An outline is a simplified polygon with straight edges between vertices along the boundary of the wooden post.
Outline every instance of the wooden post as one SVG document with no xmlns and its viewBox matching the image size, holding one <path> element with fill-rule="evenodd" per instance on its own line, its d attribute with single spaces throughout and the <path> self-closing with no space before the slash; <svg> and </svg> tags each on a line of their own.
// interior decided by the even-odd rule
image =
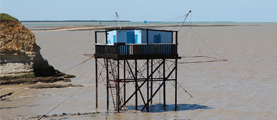
<svg viewBox="0 0 277 120">
<path fill-rule="evenodd" d="M 166 86 L 165 81 L 166 83 L 165 72 L 165 59 L 163 59 L 163 85 L 164 83 L 163 88 L 163 94 L 164 92 L 163 96 L 164 108 L 166 105 Z"/>
<path fill-rule="evenodd" d="M 151 59 L 151 90 L 150 88 L 151 92 L 151 97 L 153 94 L 153 59 Z M 152 99 L 151 101 L 151 106 L 152 104 Z"/>
<path fill-rule="evenodd" d="M 178 31 L 176 31 L 176 40 L 175 38 L 176 42 L 175 40 L 176 44 L 176 49 L 177 51 L 176 52 L 178 53 Z"/>
<path fill-rule="evenodd" d="M 98 66 L 97 66 L 97 57 L 95 57 L 95 77 L 97 77 L 95 78 L 95 82 L 96 82 L 96 108 L 98 108 Z M 97 43 L 97 32 L 95 31 L 95 45 Z M 96 53 L 96 48 L 95 48 L 95 53 Z M 97 47 L 95 46 L 95 47 Z"/>
<path fill-rule="evenodd" d="M 97 31 L 95 31 L 95 43 L 97 43 Z"/>
<path fill-rule="evenodd" d="M 105 43 L 108 44 L 107 41 L 107 30 L 105 30 Z"/>
<path fill-rule="evenodd" d="M 146 31 L 146 37 L 147 45 L 149 45 L 148 34 L 148 28 Z"/>
<path fill-rule="evenodd" d="M 175 74 L 175 112 L 177 109 L 177 66 L 178 68 L 177 61 L 178 60 L 176 57 L 175 62 L 175 67 L 176 65 Z"/>
<path fill-rule="evenodd" d="M 123 68 L 124 72 L 123 75 L 124 73 L 124 104 L 126 100 L 126 68 L 125 70 L 126 66 L 126 61 L 124 59 L 124 70 Z"/>
<path fill-rule="evenodd" d="M 109 72 L 108 67 L 109 63 L 108 65 L 108 59 L 106 59 L 106 76 L 107 82 L 106 86 L 107 92 L 106 90 L 107 94 L 107 110 L 109 110 Z"/>
<path fill-rule="evenodd" d="M 147 102 L 149 99 L 149 62 L 148 64 L 149 60 L 148 57 L 146 63 L 147 61 L 146 65 L 147 63 L 147 70 L 146 68 L 147 72 Z M 149 112 L 149 103 L 147 103 L 147 112 Z"/>
<path fill-rule="evenodd" d="M 95 80 L 96 84 L 95 82 L 96 86 L 96 108 L 98 108 L 98 68 L 97 63 L 97 59 L 95 56 Z"/>
<path fill-rule="evenodd" d="M 119 64 L 119 60 L 117 60 L 117 69 L 118 67 L 117 72 L 117 86 L 116 90 L 117 88 L 116 92 L 117 90 L 116 94 L 117 93 L 116 97 L 117 101 L 116 105 L 117 103 L 117 111 L 119 114 L 120 110 L 120 105 L 119 107 L 120 103 L 120 83 L 119 78 L 120 80 L 120 73 L 119 75 L 120 71 L 119 72 L 120 69 Z"/>
<path fill-rule="evenodd" d="M 147 63 L 147 70 L 146 68 L 147 72 L 147 102 L 149 99 L 149 59 L 148 57 L 146 63 L 147 61 L 146 65 Z M 148 33 L 148 28 L 146 33 L 147 39 L 146 38 L 147 41 L 147 53 L 149 56 L 149 46 Z M 147 103 L 147 110 L 149 113 L 149 103 Z"/>
<path fill-rule="evenodd" d="M 176 58 L 179 56 L 176 56 L 175 63 L 176 68 L 175 73 L 175 112 L 177 109 L 177 73 L 178 63 L 177 65 L 178 61 L 177 63 L 178 59 Z M 176 52 L 178 53 L 178 31 L 176 31 L 176 49 L 177 51 Z"/>
<path fill-rule="evenodd" d="M 135 59 L 135 91 L 138 87 L 137 78 L 137 59 Z M 135 108 L 137 111 L 138 99 L 138 95 L 136 90 L 135 97 Z"/>
</svg>

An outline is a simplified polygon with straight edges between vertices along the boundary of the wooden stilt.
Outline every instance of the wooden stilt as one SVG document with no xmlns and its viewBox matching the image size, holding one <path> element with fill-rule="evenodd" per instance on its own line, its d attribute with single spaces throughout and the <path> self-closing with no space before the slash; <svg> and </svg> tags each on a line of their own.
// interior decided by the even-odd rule
<svg viewBox="0 0 277 120">
<path fill-rule="evenodd" d="M 96 86 L 96 94 L 95 92 L 96 96 L 95 98 L 96 100 L 96 108 L 98 108 L 98 69 L 97 62 L 97 58 L 95 58 L 95 71 L 96 77 L 95 75 L 95 80 L 96 84 L 95 82 Z"/>
<path fill-rule="evenodd" d="M 139 89 L 138 88 L 137 77 L 137 59 L 135 59 L 135 89 Z M 135 109 L 137 110 L 138 101 L 137 97 L 138 98 L 137 90 L 136 90 L 135 97 Z"/>
<path fill-rule="evenodd" d="M 119 78 L 120 80 L 120 73 L 119 75 L 120 71 L 119 64 L 119 60 L 117 60 L 117 69 L 118 67 L 117 72 L 117 81 L 116 79 L 117 83 L 117 88 L 116 92 L 117 90 L 116 94 L 117 93 L 116 97 L 117 103 L 116 101 L 117 107 L 116 105 L 118 114 L 120 111 L 120 83 Z"/>
<path fill-rule="evenodd" d="M 106 86 L 107 92 L 106 90 L 107 94 L 107 110 L 109 110 L 109 71 L 108 67 L 109 63 L 108 65 L 108 59 L 106 59 L 106 80 L 107 82 Z"/>
</svg>

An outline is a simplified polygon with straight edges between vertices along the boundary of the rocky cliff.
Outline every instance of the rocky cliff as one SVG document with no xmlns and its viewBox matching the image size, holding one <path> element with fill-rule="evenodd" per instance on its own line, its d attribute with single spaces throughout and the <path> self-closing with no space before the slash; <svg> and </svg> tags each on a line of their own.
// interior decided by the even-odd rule
<svg viewBox="0 0 277 120">
<path fill-rule="evenodd" d="M 47 60 L 44 60 L 40 53 L 40 47 L 36 44 L 35 39 L 35 35 L 27 28 L 20 23 L 17 19 L 10 16 L 2 13 L 1 15 L 0 24 L 1 31 L 0 32 L 0 36 L 1 40 L 0 45 L 0 55 L 1 57 L 0 62 L 1 72 L 0 70 L 0 75 L 19 74 L 23 73 L 34 72 L 36 76 L 44 76 L 42 77 L 55 75 L 55 69 L 51 66 L 48 64 Z"/>
</svg>

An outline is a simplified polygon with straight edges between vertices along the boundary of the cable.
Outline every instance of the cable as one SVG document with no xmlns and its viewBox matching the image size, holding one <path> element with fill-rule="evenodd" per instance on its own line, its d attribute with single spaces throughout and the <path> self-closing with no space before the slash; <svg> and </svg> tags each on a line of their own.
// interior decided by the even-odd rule
<svg viewBox="0 0 277 120">
<path fill-rule="evenodd" d="M 67 98 L 55 107 L 45 114 L 41 116 L 38 120 L 39 120 L 44 117 L 44 116 L 48 114 L 54 110 L 66 101 L 78 92 L 84 88 L 85 87 L 82 87 L 79 89 Z M 64 72 L 69 70 L 73 68 L 86 62 L 93 58 L 94 57 L 90 57 L 90 58 L 72 67 L 64 71 Z M 92 80 L 87 83 L 87 84 L 91 82 L 93 79 Z"/>
<path fill-rule="evenodd" d="M 87 59 L 84 61 L 68 69 L 62 72 L 65 72 L 74 68 L 88 61 L 93 58 L 95 57 L 94 56 L 90 57 L 89 59 Z"/>
<path fill-rule="evenodd" d="M 203 54 L 202 53 L 200 49 L 197 41 L 193 32 L 192 33 L 194 40 L 196 43 L 199 53 Z"/>
<path fill-rule="evenodd" d="M 215 53 L 214 54 L 221 58 L 209 45 L 195 32 L 195 30 L 191 28 L 196 34 L 197 35 L 198 35 L 198 36 L 209 48 L 211 50 Z"/>
<path fill-rule="evenodd" d="M 186 92 L 188 91 L 184 89 L 186 88 L 183 88 L 177 81 L 177 83 L 179 86 L 180 87 L 189 95 L 191 96 L 189 97 L 193 97 L 190 93 Z M 174 84 L 170 82 L 174 87 L 176 86 Z"/>
<path fill-rule="evenodd" d="M 82 87 L 79 89 L 67 98 L 55 107 L 45 114 L 41 116 L 38 120 L 39 120 L 44 117 L 44 116 L 48 114 L 54 110 L 66 101 L 78 92 L 84 88 L 85 87 Z M 93 79 L 92 80 L 87 83 L 87 84 L 91 82 Z"/>
</svg>

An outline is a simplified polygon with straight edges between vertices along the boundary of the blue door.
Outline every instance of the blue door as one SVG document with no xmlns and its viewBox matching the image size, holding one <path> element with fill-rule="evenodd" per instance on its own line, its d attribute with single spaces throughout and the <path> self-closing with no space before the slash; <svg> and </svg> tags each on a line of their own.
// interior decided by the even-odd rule
<svg viewBox="0 0 277 120">
<path fill-rule="evenodd" d="M 139 43 L 138 39 L 138 35 L 135 35 L 135 43 Z"/>
<path fill-rule="evenodd" d="M 116 43 L 116 35 L 113 35 L 113 42 Z"/>
<path fill-rule="evenodd" d="M 134 32 L 127 32 L 127 44 L 130 43 L 134 43 Z"/>
<path fill-rule="evenodd" d="M 154 35 L 154 43 L 161 43 L 161 35 Z"/>
</svg>

